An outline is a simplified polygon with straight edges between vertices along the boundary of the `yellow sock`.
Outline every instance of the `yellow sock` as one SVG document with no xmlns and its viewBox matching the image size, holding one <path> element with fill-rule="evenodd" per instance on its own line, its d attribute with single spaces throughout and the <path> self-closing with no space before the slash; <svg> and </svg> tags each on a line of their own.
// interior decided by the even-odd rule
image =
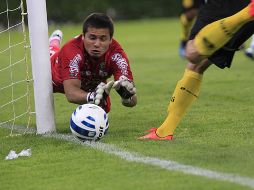
<svg viewBox="0 0 254 190">
<path fill-rule="evenodd" d="M 163 137 L 167 136 L 168 135 L 172 135 L 175 129 L 183 117 L 187 109 L 198 96 L 199 94 L 202 79 L 202 75 L 200 74 L 186 69 L 185 73 L 184 73 L 183 77 L 178 83 L 173 94 L 171 101 L 168 107 L 168 115 L 162 125 L 158 128 L 156 132 L 158 136 Z"/>
<path fill-rule="evenodd" d="M 183 41 L 187 41 L 188 39 L 191 28 L 192 27 L 193 19 L 192 20 L 188 20 L 185 15 L 186 14 L 181 14 L 180 19 L 182 27 L 182 33 L 181 40 Z"/>
<path fill-rule="evenodd" d="M 232 37 L 234 33 L 235 33 L 246 23 L 252 20 L 253 20 L 253 16 L 250 15 L 249 10 L 250 6 L 248 6 L 244 8 L 244 9 L 237 13 L 231 16 L 214 22 L 208 25 L 201 30 L 197 35 L 194 41 L 194 44 L 199 54 L 207 56 L 211 55 L 217 50 L 227 43 Z"/>
</svg>

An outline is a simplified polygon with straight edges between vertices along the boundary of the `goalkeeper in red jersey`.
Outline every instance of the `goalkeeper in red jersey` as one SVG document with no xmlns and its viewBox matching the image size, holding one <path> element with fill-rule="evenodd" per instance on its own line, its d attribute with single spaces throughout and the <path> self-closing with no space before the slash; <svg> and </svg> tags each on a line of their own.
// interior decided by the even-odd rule
<svg viewBox="0 0 254 190">
<path fill-rule="evenodd" d="M 129 61 L 126 54 L 118 42 L 113 38 L 114 28 L 111 18 L 104 14 L 100 13 L 95 13 L 88 16 L 85 20 L 83 26 L 83 33 L 70 40 L 60 49 L 60 44 L 62 37 L 62 32 L 59 30 L 54 31 L 50 38 L 50 45 L 51 65 L 53 85 L 53 91 L 65 94 L 68 101 L 72 103 L 80 104 L 91 103 L 101 106 L 106 112 L 110 112 L 110 102 L 109 93 L 112 87 L 117 91 L 121 98 L 123 106 L 134 107 L 137 103 L 136 89 L 133 80 L 132 72 L 130 68 Z M 111 77 L 113 75 L 115 81 L 111 81 L 107 83 L 107 79 Z"/>
<path fill-rule="evenodd" d="M 235 52 L 254 32 L 254 0 L 208 0 L 206 4 L 200 9 L 199 14 L 191 32 L 190 39 L 187 44 L 186 53 L 186 57 L 189 62 L 182 78 L 177 84 L 168 107 L 168 115 L 160 127 L 150 129 L 148 134 L 139 139 L 164 140 L 172 140 L 173 138 L 174 131 L 182 119 L 186 111 L 197 98 L 199 95 L 203 74 L 211 64 L 214 64 L 220 68 L 230 67 Z"/>
</svg>

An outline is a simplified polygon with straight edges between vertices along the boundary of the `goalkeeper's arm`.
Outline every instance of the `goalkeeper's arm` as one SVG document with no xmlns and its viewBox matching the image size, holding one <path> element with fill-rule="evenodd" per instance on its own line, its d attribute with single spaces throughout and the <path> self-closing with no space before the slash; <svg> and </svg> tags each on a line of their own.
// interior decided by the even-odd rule
<svg viewBox="0 0 254 190">
<path fill-rule="evenodd" d="M 64 89 L 66 98 L 67 98 L 68 102 L 72 103 L 79 104 L 79 105 L 87 103 L 87 98 L 88 93 L 82 90 L 81 87 L 81 81 L 78 79 L 68 79 L 63 82 Z"/>
<path fill-rule="evenodd" d="M 106 99 L 109 94 L 114 82 L 112 81 L 111 81 L 106 84 L 101 82 L 93 92 L 86 92 L 81 89 L 81 81 L 78 79 L 68 79 L 70 80 L 66 80 L 63 82 L 65 94 L 69 102 L 77 104 L 81 104 L 90 103 L 98 105 L 102 103 Z"/>
</svg>

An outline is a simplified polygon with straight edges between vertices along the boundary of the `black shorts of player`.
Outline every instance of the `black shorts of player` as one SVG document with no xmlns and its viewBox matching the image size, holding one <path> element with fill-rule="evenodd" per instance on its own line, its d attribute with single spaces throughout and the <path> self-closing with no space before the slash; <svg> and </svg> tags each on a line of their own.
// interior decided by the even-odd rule
<svg viewBox="0 0 254 190">
<path fill-rule="evenodd" d="M 248 5 L 250 1 L 248 0 L 208 0 L 207 4 L 206 4 L 200 9 L 199 14 L 195 23 L 191 31 L 190 39 L 194 39 L 197 33 L 205 26 L 215 21 L 232 15 L 239 11 Z M 220 68 L 230 67 L 235 53 L 239 48 L 254 32 L 254 20 L 244 25 L 232 38 L 228 43 L 208 58 L 213 63 Z"/>
<path fill-rule="evenodd" d="M 185 0 L 182 0 L 182 13 L 188 12 L 190 10 L 195 9 L 199 9 L 205 2 L 205 0 L 188 0 L 188 4 L 185 3 Z"/>
</svg>

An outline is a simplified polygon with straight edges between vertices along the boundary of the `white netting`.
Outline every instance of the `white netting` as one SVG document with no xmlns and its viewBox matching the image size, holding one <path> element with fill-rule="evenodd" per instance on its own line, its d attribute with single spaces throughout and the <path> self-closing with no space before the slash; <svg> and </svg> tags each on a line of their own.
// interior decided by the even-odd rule
<svg viewBox="0 0 254 190">
<path fill-rule="evenodd" d="M 0 82 L 0 126 L 9 126 L 12 130 L 14 125 L 23 125 L 28 126 L 30 121 L 31 109 L 30 101 L 31 97 L 32 78 L 30 71 L 31 69 L 27 59 L 28 55 L 27 37 L 25 28 L 25 24 L 26 14 L 24 10 L 23 1 L 17 0 L 1 0 L 0 13 Z"/>
</svg>

